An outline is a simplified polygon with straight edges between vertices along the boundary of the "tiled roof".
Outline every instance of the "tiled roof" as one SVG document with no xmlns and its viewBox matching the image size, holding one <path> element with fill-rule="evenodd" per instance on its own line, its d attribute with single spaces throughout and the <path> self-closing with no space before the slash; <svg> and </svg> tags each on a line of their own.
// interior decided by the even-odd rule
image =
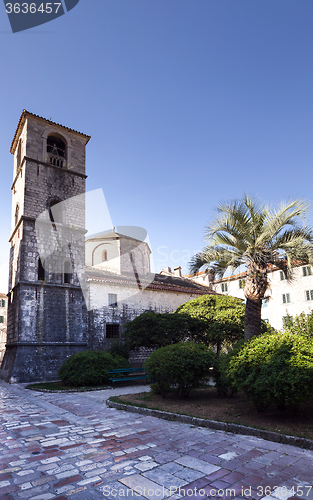
<svg viewBox="0 0 313 500">
<path fill-rule="evenodd" d="M 239 279 L 245 278 L 247 273 L 248 272 L 244 271 L 243 272 L 232 275 L 218 279 L 214 280 L 213 284 L 214 283 L 218 283 Z M 308 264 L 304 262 L 299 260 L 295 260 L 291 262 L 294 267 L 304 266 L 302 265 L 307 265 Z M 273 264 L 268 264 L 268 272 L 274 272 L 280 270 L 280 268 Z"/>
<path fill-rule="evenodd" d="M 120 275 L 108 271 L 104 271 L 90 267 L 86 267 L 86 278 L 87 282 L 116 284 L 117 285 L 135 287 L 152 290 L 169 291 L 180 293 L 189 293 L 201 295 L 208 294 L 218 294 L 209 288 L 181 277 L 166 276 L 158 274 L 149 274 L 136 280 L 135 276 L 131 275 Z"/>
<path fill-rule="evenodd" d="M 71 132 L 73 132 L 83 136 L 87 138 L 86 145 L 92 136 L 90 136 L 65 126 L 52 121 L 40 116 L 30 112 L 24 109 L 20 117 L 11 146 L 10 151 L 12 153 L 14 152 L 15 148 L 15 144 L 18 132 L 21 125 L 23 123 L 27 116 L 31 116 L 43 120 L 48 123 L 52 125 L 55 125 Z"/>
</svg>

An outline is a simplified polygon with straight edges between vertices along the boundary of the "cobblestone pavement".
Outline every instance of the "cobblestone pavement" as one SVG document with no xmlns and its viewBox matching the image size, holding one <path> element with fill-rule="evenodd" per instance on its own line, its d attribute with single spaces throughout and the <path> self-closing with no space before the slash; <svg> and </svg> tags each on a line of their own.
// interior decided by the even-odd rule
<svg viewBox="0 0 313 500">
<path fill-rule="evenodd" d="M 173 500 L 185 496 L 192 500 L 209 498 L 283 500 L 289 498 L 302 497 L 313 500 L 312 482 L 313 474 L 313 452 L 252 437 L 211 430 L 107 408 L 104 400 L 111 394 L 146 391 L 148 387 L 140 387 L 81 393 L 39 393 L 0 382 L 0 499 L 81 500 L 128 498 L 156 500 L 169 497 Z"/>
</svg>

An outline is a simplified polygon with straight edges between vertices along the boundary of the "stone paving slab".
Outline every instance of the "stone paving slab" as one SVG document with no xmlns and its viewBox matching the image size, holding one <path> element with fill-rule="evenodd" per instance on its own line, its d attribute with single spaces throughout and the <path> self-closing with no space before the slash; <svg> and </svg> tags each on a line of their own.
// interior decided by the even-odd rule
<svg viewBox="0 0 313 500">
<path fill-rule="evenodd" d="M 147 391 L 147 386 L 138 386 L 80 393 L 43 393 L 27 390 L 21 385 L 10 385 L 0 381 L 0 500 L 54 500 L 88 500 L 126 498 L 144 500 L 188 498 L 192 500 L 200 499 L 237 500 L 313 500 L 313 452 L 288 445 L 275 443 L 251 436 L 240 435 L 199 427 L 185 423 L 166 421 L 149 416 L 108 408 L 105 403 L 108 396 Z"/>
</svg>

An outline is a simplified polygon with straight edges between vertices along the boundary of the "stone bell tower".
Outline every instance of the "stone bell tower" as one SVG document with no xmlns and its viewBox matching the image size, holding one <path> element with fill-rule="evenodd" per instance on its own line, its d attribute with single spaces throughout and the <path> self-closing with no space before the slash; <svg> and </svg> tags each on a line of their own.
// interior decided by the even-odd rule
<svg viewBox="0 0 313 500">
<path fill-rule="evenodd" d="M 87 320 L 86 307 L 83 294 L 84 280 L 85 246 L 85 147 L 91 137 L 28 112 L 24 110 L 20 118 L 10 150 L 14 157 L 14 169 L 12 189 L 12 213 L 8 308 L 7 346 L 0 372 L 0 377 L 11 382 L 23 382 L 56 379 L 58 369 L 69 356 L 87 348 Z"/>
</svg>

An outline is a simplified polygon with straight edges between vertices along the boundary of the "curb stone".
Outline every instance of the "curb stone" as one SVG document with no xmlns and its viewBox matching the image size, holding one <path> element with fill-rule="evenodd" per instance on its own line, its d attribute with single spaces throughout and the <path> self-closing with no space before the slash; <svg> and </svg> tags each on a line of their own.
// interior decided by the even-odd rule
<svg viewBox="0 0 313 500">
<path fill-rule="evenodd" d="M 231 433 L 252 436 L 270 441 L 293 446 L 310 450 L 313 450 L 313 441 L 309 439 L 286 435 L 274 432 L 231 423 L 227 423 L 183 415 L 180 414 L 140 407 L 114 402 L 109 397 L 106 401 L 107 406 L 113 408 L 139 414 L 146 415 L 166 420 L 179 422 L 189 424 L 200 427 L 204 427 L 222 431 L 231 432 Z"/>
</svg>

